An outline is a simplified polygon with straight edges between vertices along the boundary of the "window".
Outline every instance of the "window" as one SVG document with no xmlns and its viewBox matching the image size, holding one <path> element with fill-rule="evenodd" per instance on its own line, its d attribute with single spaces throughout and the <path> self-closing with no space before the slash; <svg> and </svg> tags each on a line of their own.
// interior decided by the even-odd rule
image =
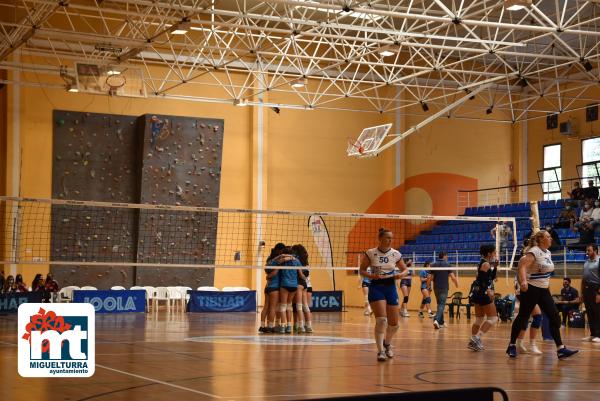
<svg viewBox="0 0 600 401">
<path fill-rule="evenodd" d="M 595 186 L 600 184 L 599 174 L 600 166 L 600 137 L 597 138 L 593 138 L 587 139 L 582 141 L 582 161 L 583 163 L 581 173 L 581 177 L 595 177 Z"/>
<path fill-rule="evenodd" d="M 542 176 L 543 200 L 561 199 L 561 185 L 560 181 L 562 176 L 561 171 L 561 144 L 556 144 L 554 145 L 550 145 L 544 146 L 544 168 L 542 171 Z"/>
</svg>

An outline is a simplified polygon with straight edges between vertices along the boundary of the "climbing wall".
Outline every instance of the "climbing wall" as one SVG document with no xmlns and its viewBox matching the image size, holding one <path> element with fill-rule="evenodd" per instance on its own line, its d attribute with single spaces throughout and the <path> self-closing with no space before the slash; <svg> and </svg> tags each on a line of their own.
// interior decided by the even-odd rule
<svg viewBox="0 0 600 401">
<path fill-rule="evenodd" d="M 223 120 L 205 119 L 158 115 L 145 115 L 144 120 L 143 159 L 141 179 L 141 202 L 155 204 L 218 207 L 221 171 L 221 159 L 223 139 Z M 146 263 L 194 264 L 214 264 L 216 247 L 217 215 L 213 213 L 176 213 L 165 211 L 142 211 L 140 215 L 138 238 L 138 261 Z M 213 285 L 213 270 L 199 268 L 189 269 L 179 268 L 139 267 L 137 273 L 138 281 L 157 286 L 180 285 L 195 287 L 202 285 Z"/>
<path fill-rule="evenodd" d="M 220 185 L 223 136 L 223 120 L 199 119 L 182 117 L 145 115 L 140 117 L 59 111 L 54 111 L 54 129 L 53 198 L 79 200 L 218 207 Z M 217 224 L 216 215 L 208 213 L 177 213 L 166 211 L 142 211 L 110 208 L 103 212 L 95 208 L 86 213 L 74 213 L 74 208 L 67 206 L 54 206 L 52 212 L 51 252 L 53 260 L 138 262 L 164 264 L 214 264 Z M 184 285 L 193 287 L 213 284 L 213 270 L 197 268 L 192 269 L 148 267 L 99 267 L 53 266 L 52 270 L 61 285 L 91 285 L 105 289 L 115 285 L 129 286 L 134 285 Z"/>
<path fill-rule="evenodd" d="M 53 114 L 54 128 L 52 197 L 60 199 L 135 203 L 139 202 L 139 147 L 137 118 L 132 116 L 85 113 L 55 110 Z M 136 253 L 137 212 L 133 210 L 108 209 L 102 212 L 95 208 L 84 214 L 69 206 L 52 206 L 52 216 L 51 255 L 53 260 L 80 261 L 107 261 L 134 262 Z M 61 286 L 72 285 L 93 285 L 99 288 L 108 288 L 113 285 L 131 286 L 134 282 L 134 267 L 85 267 L 56 265 L 51 269 Z"/>
</svg>

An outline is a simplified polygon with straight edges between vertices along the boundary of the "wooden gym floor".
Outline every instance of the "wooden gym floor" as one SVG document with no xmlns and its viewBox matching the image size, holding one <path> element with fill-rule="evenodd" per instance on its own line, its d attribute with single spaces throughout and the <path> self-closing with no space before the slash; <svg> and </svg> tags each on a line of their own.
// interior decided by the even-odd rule
<svg viewBox="0 0 600 401">
<path fill-rule="evenodd" d="M 494 385 L 506 389 L 511 400 L 598 400 L 600 395 L 600 345 L 580 342 L 583 329 L 563 329 L 566 344 L 581 349 L 580 354 L 566 361 L 557 361 L 553 343 L 544 342 L 542 356 L 523 355 L 511 361 L 504 354 L 510 328 L 509 323 L 501 323 L 485 337 L 486 352 L 474 353 L 466 348 L 471 329 L 465 318 L 449 322 L 449 328 L 434 331 L 429 319 L 421 320 L 415 315 L 401 320 L 401 327 L 394 342 L 396 358 L 384 363 L 376 362 L 375 344 L 355 344 L 340 342 L 339 338 L 371 340 L 374 318 L 364 317 L 358 308 L 345 313 L 314 314 L 315 333 L 311 337 L 303 335 L 281 336 L 266 335 L 256 339 L 256 313 L 204 314 L 185 314 L 179 313 L 96 315 L 96 373 L 92 378 L 54 379 L 24 379 L 17 374 L 16 315 L 0 316 L 0 401 L 79 400 L 197 400 L 212 399 L 235 400 L 289 400 L 316 397 L 459 388 Z M 290 341 L 304 341 L 301 345 L 272 344 Z M 245 343 L 241 341 L 265 341 L 271 343 Z M 242 340 L 230 336 L 251 336 Z"/>
</svg>

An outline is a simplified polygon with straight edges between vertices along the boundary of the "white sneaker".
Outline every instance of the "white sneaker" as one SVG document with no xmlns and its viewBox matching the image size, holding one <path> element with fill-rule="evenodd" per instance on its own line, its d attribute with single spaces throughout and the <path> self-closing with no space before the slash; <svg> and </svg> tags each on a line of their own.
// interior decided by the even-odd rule
<svg viewBox="0 0 600 401">
<path fill-rule="evenodd" d="M 529 352 L 532 354 L 537 355 L 541 355 L 542 353 L 539 349 L 536 344 L 532 344 L 531 343 Z"/>
<path fill-rule="evenodd" d="M 528 349 L 523 342 L 520 342 L 517 346 L 519 353 L 528 353 L 529 351 Z"/>
<path fill-rule="evenodd" d="M 592 342 L 595 337 L 590 335 L 591 336 L 589 336 L 582 338 L 582 341 L 587 342 Z"/>
<path fill-rule="evenodd" d="M 441 326 L 440 325 L 436 320 L 434 320 L 433 325 L 435 329 L 440 329 Z"/>
<path fill-rule="evenodd" d="M 593 343 L 600 343 L 600 337 L 595 337 L 590 341 Z"/>
<path fill-rule="evenodd" d="M 407 310 L 402 309 L 400 312 L 400 316 L 404 317 L 408 317 L 410 316 Z"/>
<path fill-rule="evenodd" d="M 364 311 L 364 315 L 367 316 L 368 316 L 372 313 L 371 312 L 367 307 Z"/>
<path fill-rule="evenodd" d="M 388 359 L 385 351 L 380 351 L 382 352 L 378 352 L 377 356 L 377 360 L 381 362 L 382 361 L 386 361 Z"/>
<path fill-rule="evenodd" d="M 393 358 L 394 356 L 393 348 L 391 344 L 385 344 L 384 342 L 385 354 L 387 357 L 388 358 Z"/>
</svg>

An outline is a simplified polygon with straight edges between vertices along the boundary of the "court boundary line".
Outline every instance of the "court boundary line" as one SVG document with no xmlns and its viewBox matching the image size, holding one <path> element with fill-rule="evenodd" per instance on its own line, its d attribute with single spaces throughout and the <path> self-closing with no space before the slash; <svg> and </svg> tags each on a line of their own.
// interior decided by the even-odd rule
<svg viewBox="0 0 600 401">
<path fill-rule="evenodd" d="M 208 393 L 190 388 L 174 384 L 160 380 L 124 371 L 106 366 L 98 364 L 96 366 L 107 370 L 123 374 L 129 376 L 159 384 L 194 393 L 218 399 L 222 399 L 223 397 L 213 394 Z"/>
</svg>

